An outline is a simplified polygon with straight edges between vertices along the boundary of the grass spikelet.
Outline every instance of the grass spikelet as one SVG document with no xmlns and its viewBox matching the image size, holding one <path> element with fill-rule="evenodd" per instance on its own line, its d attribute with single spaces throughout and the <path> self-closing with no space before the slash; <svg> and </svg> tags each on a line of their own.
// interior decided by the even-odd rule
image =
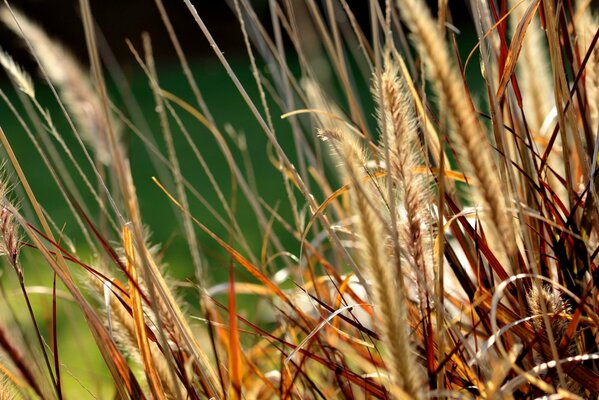
<svg viewBox="0 0 599 400">
<path fill-rule="evenodd" d="M 103 292 L 106 286 L 110 293 L 107 304 L 104 304 L 106 323 L 110 317 L 110 327 L 114 339 L 119 345 L 124 354 L 133 362 L 140 364 L 142 363 L 139 351 L 137 346 L 136 327 L 132 316 L 117 295 L 118 292 L 116 288 L 120 283 L 115 284 L 114 280 L 107 283 L 97 279 L 92 279 L 90 290 L 92 294 L 99 298 L 103 298 Z M 183 389 L 179 380 L 174 383 L 171 376 L 170 367 L 168 363 L 157 344 L 153 341 L 150 341 L 149 346 L 152 359 L 152 363 L 159 377 L 167 399 L 177 399 L 177 393 L 181 393 Z"/>
<path fill-rule="evenodd" d="M 19 400 L 23 398 L 19 393 L 17 389 L 14 385 L 9 379 L 9 378 L 3 375 L 5 371 L 0 371 L 0 400 Z"/>
<path fill-rule="evenodd" d="M 415 363 L 409 335 L 409 324 L 407 318 L 407 305 L 401 281 L 403 277 L 396 274 L 384 240 L 387 234 L 381 219 L 374 210 L 378 203 L 378 194 L 373 190 L 373 181 L 363 185 L 359 183 L 365 163 L 365 157 L 358 143 L 340 131 L 321 130 L 319 136 L 330 141 L 333 149 L 344 162 L 348 174 L 354 185 L 352 204 L 358 217 L 357 232 L 363 271 L 368 275 L 378 314 L 382 322 L 381 330 L 388 356 L 393 384 L 398 386 L 409 398 L 418 399 L 423 398 L 420 376 Z"/>
<path fill-rule="evenodd" d="M 379 129 L 382 135 L 387 134 L 390 158 L 390 164 L 389 168 L 400 204 L 401 211 L 397 210 L 400 240 L 409 255 L 408 259 L 414 270 L 419 281 L 418 286 L 421 291 L 426 291 L 430 288 L 431 280 L 434 270 L 431 254 L 432 239 L 431 230 L 432 223 L 430 211 L 427 206 L 433 202 L 429 192 L 428 171 L 418 175 L 414 171 L 419 164 L 416 156 L 419 152 L 418 133 L 416 119 L 407 89 L 391 59 L 387 58 L 379 84 L 379 79 L 375 76 L 373 80 L 374 85 L 372 91 L 378 106 Z"/>
<path fill-rule="evenodd" d="M 11 79 L 21 91 L 31 98 L 35 98 L 35 93 L 33 83 L 31 78 L 20 66 L 16 64 L 12 57 L 0 48 L 0 63 L 3 67 Z"/>
<path fill-rule="evenodd" d="M 507 210 L 505 195 L 487 136 L 476 114 L 471 101 L 463 86 L 462 79 L 450 56 L 443 37 L 424 2 L 419 0 L 398 0 L 399 10 L 406 24 L 413 33 L 413 37 L 421 54 L 427 61 L 426 66 L 431 78 L 437 83 L 448 109 L 448 115 L 452 124 L 452 132 L 460 150 L 461 160 L 466 166 L 469 180 L 473 183 L 473 190 L 476 200 L 483 206 L 483 221 L 489 221 L 483 225 L 488 238 L 489 245 L 495 249 L 497 254 L 503 254 L 502 261 L 507 262 L 507 257 L 513 255 L 516 250 L 515 241 L 505 241 L 501 238 L 515 237 L 514 228 Z"/>
<path fill-rule="evenodd" d="M 100 161 L 106 165 L 110 163 L 110 153 L 105 121 L 100 100 L 93 88 L 87 75 L 72 54 L 61 45 L 49 37 L 39 26 L 28 19 L 18 11 L 2 7 L 0 11 L 0 20 L 9 28 L 31 46 L 40 65 L 47 77 L 60 91 L 62 99 L 67 106 L 76 123 L 82 137 L 91 147 Z"/>
<path fill-rule="evenodd" d="M 533 285 L 527 295 L 527 301 L 529 306 L 530 312 L 532 316 L 538 316 L 532 322 L 536 329 L 541 330 L 545 328 L 543 322 L 540 317 L 543 313 L 541 302 L 545 304 L 547 312 L 551 321 L 551 326 L 557 342 L 561 341 L 565 334 L 569 324 L 569 320 L 563 316 L 566 314 L 571 314 L 571 307 L 563 300 L 561 295 L 549 286 L 536 287 L 539 285 Z"/>
</svg>

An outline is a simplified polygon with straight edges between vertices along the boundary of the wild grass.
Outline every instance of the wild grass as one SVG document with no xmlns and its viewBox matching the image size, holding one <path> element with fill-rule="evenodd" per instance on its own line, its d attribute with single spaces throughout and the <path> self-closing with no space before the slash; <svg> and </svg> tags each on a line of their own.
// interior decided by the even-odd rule
<svg viewBox="0 0 599 400">
<path fill-rule="evenodd" d="M 5 172 L 0 178 L 0 249 L 7 268 L 2 269 L 0 335 L 0 398 L 120 398 L 125 399 L 424 398 L 596 398 L 599 394 L 597 287 L 599 212 L 596 192 L 599 122 L 599 18 L 590 1 L 467 2 L 474 28 L 472 34 L 456 30 L 446 2 L 441 1 L 435 16 L 423 0 L 369 1 L 368 20 L 358 18 L 346 0 L 268 1 L 269 21 L 259 19 L 249 0 L 228 0 L 247 53 L 252 81 L 243 83 L 205 24 L 202 8 L 183 2 L 235 89 L 256 122 L 249 132 L 235 117 L 240 110 L 230 110 L 227 120 L 215 120 L 209 93 L 202 93 L 202 76 L 195 76 L 177 36 L 177 29 L 160 0 L 154 1 L 194 99 L 189 102 L 164 86 L 148 33 L 127 43 L 153 98 L 154 108 L 139 114 L 133 95 L 120 108 L 106 86 L 111 76 L 122 93 L 128 93 L 116 67 L 104 59 L 89 0 L 79 0 L 89 59 L 82 63 L 6 0 L 0 12 L 0 20 L 24 42 L 42 73 L 36 80 L 7 53 L 0 50 L 0 62 L 14 86 L 14 93 L 1 92 L 4 113 L 12 113 L 33 145 L 26 153 L 15 148 L 18 132 L 0 130 Z M 153 245 L 149 231 L 170 228 L 148 225 L 143 202 L 160 202 L 179 224 L 186 251 L 178 256 L 193 279 L 177 283 L 163 257 L 172 249 Z M 40 157 L 46 169 L 38 173 L 55 185 L 60 197 L 38 192 L 23 167 L 30 157 Z M 152 159 L 152 181 L 136 179 L 131 137 Z M 264 182 L 252 167 L 263 158 L 280 174 L 280 182 Z M 222 164 L 210 162 L 204 144 L 209 134 L 222 154 Z M 280 202 L 271 205 L 262 197 L 265 185 L 280 188 Z M 36 86 L 48 84 L 58 108 L 38 96 Z M 72 369 L 87 354 L 100 354 L 103 362 Z M 268 144 L 260 158 L 249 150 L 259 135 Z M 459 48 L 462 36 L 477 34 L 475 48 Z M 66 219 L 48 212 L 57 202 L 71 212 Z M 139 188 L 152 185 L 162 197 L 146 199 Z M 466 77 L 474 71 L 483 79 L 483 87 L 474 87 Z M 156 112 L 156 127 L 144 118 Z M 180 154 L 183 145 L 194 166 Z M 241 213 L 256 222 L 243 225 Z M 201 175 L 210 186 L 194 184 Z M 66 128 L 53 121 L 66 119 Z M 192 289 L 181 296 L 182 285 Z M 70 350 L 75 343 L 83 354 Z"/>
</svg>

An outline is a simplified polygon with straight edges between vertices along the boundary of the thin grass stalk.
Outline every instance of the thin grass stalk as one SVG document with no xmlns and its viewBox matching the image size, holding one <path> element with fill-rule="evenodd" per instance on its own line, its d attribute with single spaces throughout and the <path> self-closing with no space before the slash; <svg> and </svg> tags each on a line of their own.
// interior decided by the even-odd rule
<svg viewBox="0 0 599 400">
<path fill-rule="evenodd" d="M 274 41 L 276 45 L 276 51 L 275 55 L 278 55 L 280 62 L 280 71 L 276 70 L 275 60 L 268 63 L 273 75 L 278 77 L 279 91 L 283 93 L 284 104 L 281 104 L 281 109 L 288 111 L 295 109 L 295 102 L 293 93 L 291 80 L 288 73 L 289 69 L 285 52 L 281 29 L 281 24 L 275 12 L 276 4 L 276 0 L 269 0 L 269 10 L 274 33 Z M 302 177 L 307 183 L 308 188 L 310 184 L 308 179 L 307 162 L 312 165 L 317 165 L 316 161 L 313 156 L 311 151 L 301 151 L 308 147 L 306 138 L 303 134 L 298 119 L 292 118 L 290 121 L 292 130 L 296 155 L 299 167 L 299 172 Z M 260 27 L 256 20 L 252 18 L 253 27 Z M 261 42 L 265 47 L 269 44 L 265 38 Z M 256 13 L 251 13 L 252 17 Z M 244 1 L 244 5 L 248 2 Z"/>
<path fill-rule="evenodd" d="M 577 36 L 579 40 L 578 44 L 583 56 L 591 50 L 592 53 L 587 62 L 585 69 L 585 86 L 589 110 L 591 126 L 592 132 L 596 135 L 599 130 L 599 46 L 596 45 L 593 49 L 589 49 L 592 39 L 599 28 L 599 16 L 595 11 L 594 15 L 590 4 L 584 5 L 585 1 L 577 1 L 577 18 L 576 22 Z"/>
<path fill-rule="evenodd" d="M 212 124 L 215 124 L 214 119 L 208 108 L 199 88 L 194 78 L 185 53 L 180 43 L 168 13 L 164 7 L 162 0 L 155 0 L 155 3 L 158 9 L 163 22 L 168 33 L 169 38 L 171 41 L 175 50 L 185 76 L 188 83 L 202 112 Z"/>
<path fill-rule="evenodd" d="M 167 148 L 168 156 L 172 167 L 177 193 L 184 207 L 189 208 L 189 204 L 183 183 L 183 178 L 175 148 L 173 138 L 160 89 L 149 35 L 145 33 L 142 37 L 148 70 L 152 77 L 150 83 L 156 104 L 156 108 L 160 118 L 160 123 Z M 187 215 L 183 215 L 183 223 L 185 234 L 195 270 L 196 270 L 197 276 L 201 278 L 200 285 L 204 279 L 206 271 L 201 258 L 197 242 L 197 237 L 191 220 Z"/>
<path fill-rule="evenodd" d="M 10 336 L 2 326 L 0 326 L 0 346 L 13 362 L 27 383 L 36 394 L 42 398 L 44 396 L 33 371 L 26 361 L 26 359 L 19 349 L 10 341 Z"/>
<path fill-rule="evenodd" d="M 39 66 L 71 128 L 97 178 L 101 186 L 110 200 L 114 210 L 118 213 L 114 202 L 82 141 L 79 130 L 98 133 L 96 127 L 100 125 L 98 111 L 98 99 L 91 89 L 87 78 L 71 55 L 59 45 L 55 43 L 38 27 L 17 11 L 8 7 L 0 9 L 0 19 L 26 43 Z M 72 152 L 56 129 L 49 114 L 34 96 L 30 98 L 38 112 L 49 127 L 51 135 L 56 139 L 72 162 L 81 178 L 100 206 L 103 212 L 107 214 L 106 209 L 98 194 L 83 171 L 79 162 L 75 160 Z M 77 129 L 66 107 L 77 109 L 76 118 L 82 129 Z M 67 107 L 58 95 L 56 87 L 60 89 L 61 93 L 67 93 Z M 94 118 L 90 118 L 79 110 L 90 108 Z M 99 146 L 94 140 L 101 140 L 96 137 L 89 143 Z M 66 67 L 61 64 L 61 59 L 66 59 Z M 78 190 L 74 190 L 76 198 L 80 198 Z M 73 75 L 73 79 L 67 79 L 64 77 Z M 95 149 L 99 152 L 106 150 Z M 88 120 L 94 120 L 91 124 Z M 112 225 L 116 228 L 116 223 Z M 43 135 L 45 139 L 45 130 Z M 61 161 L 58 165 L 62 165 Z"/>
<path fill-rule="evenodd" d="M 239 0 L 234 0 L 234 6 L 241 28 L 247 53 L 250 60 L 251 69 L 254 80 L 257 86 L 263 110 L 266 117 L 266 121 L 269 127 L 273 132 L 275 131 L 271 115 L 271 111 L 267 101 L 263 83 L 257 66 L 256 61 L 249 38 L 244 16 L 242 13 Z M 291 206 L 296 225 L 299 229 L 301 225 L 301 219 L 297 211 L 298 206 L 292 188 L 288 179 L 284 179 L 285 187 Z M 301 155 L 298 151 L 298 161 L 300 165 L 300 173 L 305 180 L 305 164 Z M 298 141 L 297 126 L 294 130 L 294 140 L 296 147 L 299 145 Z M 289 95 L 287 95 L 287 103 L 290 103 Z"/>
<path fill-rule="evenodd" d="M 90 249 L 95 249 L 95 245 L 75 209 L 67 194 L 67 188 L 69 194 L 80 204 L 86 213 L 89 212 L 83 203 L 81 195 L 72 178 L 67 172 L 66 167 L 42 125 L 41 121 L 34 111 L 30 99 L 24 95 L 20 94 L 21 101 L 30 119 L 35 127 L 33 131 L 28 125 L 12 103 L 4 91 L 0 90 L 0 96 L 7 105 L 25 132 L 42 159 L 60 190 L 62 195 L 78 225 Z M 40 134 L 41 138 L 41 144 L 34 135 L 33 132 Z"/>
<path fill-rule="evenodd" d="M 237 222 L 233 211 L 227 202 L 223 192 L 208 164 L 203 156 L 197 145 L 193 140 L 189 132 L 176 112 L 171 102 L 175 103 L 194 117 L 212 133 L 224 155 L 231 172 L 242 189 L 254 212 L 262 229 L 267 226 L 267 220 L 263 211 L 256 200 L 256 195 L 249 186 L 242 174 L 223 135 L 216 126 L 211 123 L 206 118 L 201 112 L 179 98 L 161 89 L 161 94 L 165 100 L 170 100 L 163 103 L 166 108 L 179 127 L 191 149 L 203 168 L 216 192 L 221 204 L 231 221 L 238 234 L 242 232 Z M 128 42 L 129 48 L 144 71 L 150 80 L 152 80 L 151 75 L 135 48 Z M 273 244 L 278 251 L 282 251 L 283 247 L 277 237 L 273 236 Z M 247 249 L 249 249 L 247 242 L 241 234 L 240 237 L 240 243 Z M 253 253 L 248 250 L 249 257 L 253 257 Z"/>
</svg>

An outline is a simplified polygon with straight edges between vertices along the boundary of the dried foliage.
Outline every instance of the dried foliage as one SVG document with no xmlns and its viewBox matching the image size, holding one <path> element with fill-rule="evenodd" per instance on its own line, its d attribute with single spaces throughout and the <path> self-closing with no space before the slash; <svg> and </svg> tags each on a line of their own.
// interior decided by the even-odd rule
<svg viewBox="0 0 599 400">
<path fill-rule="evenodd" d="M 103 68 L 89 1 L 80 0 L 83 28 L 88 46 L 90 72 L 41 29 L 5 1 L 0 20 L 25 41 L 61 108 L 52 112 L 35 93 L 33 79 L 2 49 L 0 63 L 14 84 L 23 107 L 14 107 L 10 96 L 0 91 L 8 110 L 16 116 L 63 198 L 55 199 L 35 192 L 21 166 L 33 155 L 13 151 L 14 132 L 0 131 L 0 139 L 12 178 L 0 176 L 0 250 L 16 280 L 3 280 L 0 328 L 0 399 L 73 397 L 64 377 L 71 356 L 60 347 L 57 335 L 70 335 L 58 328 L 63 296 L 80 311 L 109 374 L 110 397 L 138 399 L 401 398 L 596 398 L 599 394 L 597 289 L 599 242 L 599 210 L 596 192 L 599 121 L 599 19 L 589 1 L 469 1 L 478 43 L 466 60 L 458 56 L 460 41 L 443 0 L 435 17 L 423 0 L 369 1 L 370 25 L 367 31 L 345 0 L 268 1 L 271 19 L 265 26 L 248 0 L 227 0 L 241 29 L 257 94 L 253 99 L 207 29 L 202 14 L 187 0 L 185 5 L 239 93 L 262 132 L 239 133 L 234 109 L 228 121 L 216 121 L 201 91 L 202 77 L 195 78 L 162 1 L 155 1 L 196 103 L 192 104 L 165 89 L 146 34 L 141 49 L 128 42 L 133 57 L 148 80 L 165 148 L 161 150 L 140 113 L 113 106 L 104 75 L 115 71 Z M 152 185 L 162 191 L 165 210 L 172 205 L 187 245 L 196 303 L 182 300 L 157 250 L 149 245 L 138 185 Z M 280 173 L 280 190 L 286 204 L 270 205 L 261 197 L 265 182 L 253 175 L 249 135 L 265 135 L 268 159 Z M 151 182 L 135 181 L 127 135 L 136 135 L 152 158 L 158 176 Z M 207 162 L 193 130 L 212 135 L 222 155 L 223 166 Z M 43 205 L 64 200 L 72 220 L 56 220 Z M 180 160 L 178 141 L 185 142 L 200 167 L 189 169 Z M 32 287 L 26 281 L 35 271 L 48 270 L 52 284 Z M 241 199 L 256 222 L 251 228 L 241 225 L 237 208 Z M 483 85 L 475 88 L 467 78 L 478 58 Z M 71 130 L 62 132 L 53 122 L 52 113 L 61 112 Z M 227 282 L 215 282 L 210 271 L 228 270 Z M 212 186 L 195 189 L 196 173 L 206 177 Z M 49 301 L 35 307 L 29 297 L 42 292 Z M 219 248 L 219 255 L 204 253 L 206 239 Z M 241 303 L 239 295 L 252 295 L 256 310 Z M 19 296 L 8 296 L 4 284 L 18 287 Z M 210 189 L 219 201 L 214 206 L 204 196 Z M 66 224 L 78 233 L 66 235 L 61 227 Z M 26 318 L 14 305 L 26 305 Z M 85 261 L 84 251 L 93 253 L 92 262 Z M 250 244 L 261 237 L 259 249 Z"/>
</svg>

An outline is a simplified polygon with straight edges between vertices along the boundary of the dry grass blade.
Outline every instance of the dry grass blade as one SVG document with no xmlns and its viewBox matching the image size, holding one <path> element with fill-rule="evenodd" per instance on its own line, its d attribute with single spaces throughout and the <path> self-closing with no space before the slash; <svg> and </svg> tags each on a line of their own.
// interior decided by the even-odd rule
<svg viewBox="0 0 599 400">
<path fill-rule="evenodd" d="M 587 94 L 591 120 L 591 129 L 595 130 L 599 129 L 599 46 L 595 45 L 594 49 L 590 47 L 593 37 L 599 28 L 599 17 L 596 12 L 593 14 L 592 8 L 589 3 L 585 8 L 583 1 L 577 1 L 578 6 L 577 13 L 579 18 L 576 22 L 576 26 L 580 40 L 579 45 L 581 50 L 581 54 L 591 53 L 586 65 L 585 72 L 585 83 Z"/>
<path fill-rule="evenodd" d="M 103 12 L 93 18 L 90 0 L 79 0 L 92 79 L 72 56 L 5 1 L 0 20 L 21 36 L 42 71 L 61 113 L 60 118 L 18 63 L 0 49 L 0 62 L 16 89 L 0 94 L 46 164 L 43 170 L 18 139 L 0 129 L 0 143 L 17 178 L 15 189 L 25 210 L 7 198 L 0 175 L 0 253 L 15 273 L 1 276 L 0 291 L 0 397 L 14 393 L 43 398 L 78 398 L 75 380 L 92 396 L 124 399 L 232 399 L 483 398 L 496 399 L 593 398 L 599 394 L 599 369 L 597 361 L 599 218 L 596 196 L 599 110 L 599 24 L 591 1 L 513 0 L 498 3 L 468 0 L 473 27 L 441 0 L 435 15 L 424 0 L 349 2 L 345 0 L 228 0 L 240 45 L 247 53 L 248 63 L 235 65 L 207 26 L 212 8 L 181 2 L 221 65 L 223 80 L 230 80 L 239 97 L 219 110 L 206 103 L 200 90 L 211 73 L 196 74 L 169 7 L 158 0 L 154 11 L 163 23 L 196 105 L 165 89 L 180 82 L 181 75 L 162 68 L 145 33 L 142 54 L 127 40 L 136 65 L 127 84 L 122 73 L 115 79 L 128 108 L 119 111 L 108 74 L 119 69 L 101 35 Z M 89 385 L 70 362 L 88 351 L 70 352 L 71 331 L 78 332 L 83 320 L 92 335 L 79 340 L 102 357 Z M 77 221 L 76 234 L 57 199 L 30 178 L 49 173 Z M 156 129 L 133 106 L 139 80 L 148 82 Z M 473 31 L 480 63 L 459 60 Z M 160 180 L 140 162 L 140 143 L 156 162 Z M 114 114 L 136 135 L 131 141 L 121 138 Z M 164 203 L 177 215 L 147 215 Z M 32 288 L 24 284 L 29 268 L 40 273 Z M 66 119 L 80 147 L 60 132 Z M 155 229 L 162 246 L 150 244 L 149 229 Z M 251 136 L 258 127 L 265 137 Z M 0 115 L 2 127 L 11 121 Z"/>
<path fill-rule="evenodd" d="M 242 374 L 242 361 L 241 357 L 242 351 L 240 343 L 239 332 L 237 321 L 237 316 L 235 284 L 235 276 L 233 266 L 231 263 L 229 269 L 229 335 L 228 339 L 229 365 L 229 374 L 232 387 L 231 390 L 231 399 L 238 400 L 242 398 L 242 384 L 241 380 Z"/>
<path fill-rule="evenodd" d="M 526 37 L 527 30 L 531 23 L 539 6 L 539 0 L 531 2 L 531 3 L 523 14 L 517 26 L 512 39 L 502 75 L 497 90 L 496 97 L 500 99 L 502 98 L 507 85 L 515 71 L 519 54 L 522 49 L 523 44 Z M 536 121 L 535 126 L 541 127 Z"/>
<path fill-rule="evenodd" d="M 140 353 L 144 370 L 146 374 L 152 395 L 153 399 L 165 399 L 164 392 L 154 364 L 152 353 L 146 333 L 146 325 L 139 290 L 136 262 L 137 264 L 131 233 L 126 225 L 123 229 L 123 238 L 127 269 L 129 280 L 129 296 L 131 300 L 132 311 L 138 348 Z"/>
</svg>

